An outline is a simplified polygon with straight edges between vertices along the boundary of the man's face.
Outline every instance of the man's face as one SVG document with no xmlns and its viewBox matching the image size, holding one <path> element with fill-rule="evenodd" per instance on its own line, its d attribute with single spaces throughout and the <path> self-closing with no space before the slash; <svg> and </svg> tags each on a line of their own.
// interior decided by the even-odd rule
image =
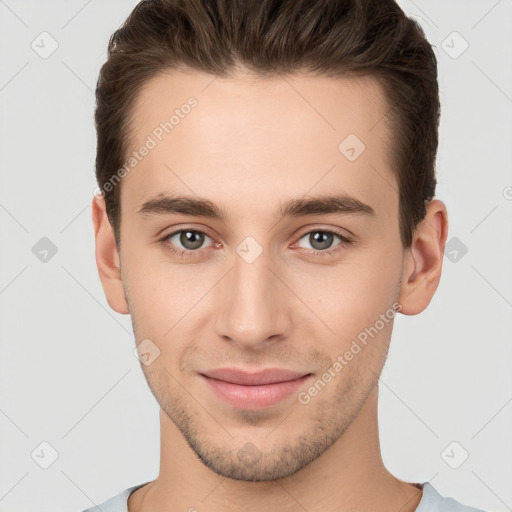
<svg viewBox="0 0 512 512">
<path fill-rule="evenodd" d="M 403 259 L 399 230 L 398 185 L 391 167 L 384 95 L 376 81 L 290 76 L 268 80 L 253 80 L 244 75 L 230 80 L 195 72 L 175 72 L 149 81 L 138 98 L 133 118 L 133 151 L 141 147 L 150 137 L 157 143 L 121 183 L 121 274 L 137 343 L 149 338 L 161 354 L 142 369 L 159 404 L 203 462 L 219 474 L 239 480 L 272 480 L 292 474 L 322 454 L 351 424 L 376 384 L 386 357 L 392 326 L 390 311 L 398 295 Z M 229 388 L 235 402 L 224 400 L 204 374 L 218 368 L 237 368 L 251 373 L 272 367 L 310 375 L 294 387 L 292 393 L 274 402 L 245 400 L 243 388 Z M 282 217 L 282 209 L 289 201 L 341 196 L 352 198 L 370 207 L 362 210 L 316 213 L 312 210 Z M 150 201 L 166 197 L 211 201 L 224 218 L 152 209 Z M 171 132 L 154 131 L 193 96 L 198 105 L 185 109 Z M 310 388 L 330 370 L 331 380 L 311 392 Z"/>
</svg>

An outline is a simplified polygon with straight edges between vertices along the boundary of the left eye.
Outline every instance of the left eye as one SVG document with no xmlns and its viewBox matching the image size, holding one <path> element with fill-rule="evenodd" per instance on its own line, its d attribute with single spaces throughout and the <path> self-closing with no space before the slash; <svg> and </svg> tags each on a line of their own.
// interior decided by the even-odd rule
<svg viewBox="0 0 512 512">
<path fill-rule="evenodd" d="M 305 248 L 311 248 L 318 251 L 324 251 L 332 246 L 334 239 L 337 238 L 342 242 L 339 243 L 348 242 L 348 239 L 336 233 L 329 231 L 320 230 L 316 230 L 305 234 L 300 240 L 306 239 L 311 246 Z"/>
</svg>

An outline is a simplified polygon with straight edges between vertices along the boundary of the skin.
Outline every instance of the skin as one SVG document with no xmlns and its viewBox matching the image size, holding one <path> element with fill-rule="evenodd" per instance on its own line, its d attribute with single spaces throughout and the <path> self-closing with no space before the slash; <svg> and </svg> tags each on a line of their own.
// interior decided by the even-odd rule
<svg viewBox="0 0 512 512">
<path fill-rule="evenodd" d="M 102 198 L 95 197 L 92 204 L 97 266 L 108 303 L 118 313 L 131 315 L 137 345 L 148 337 L 161 352 L 150 365 L 141 365 L 150 387 L 160 406 L 161 454 L 159 477 L 130 495 L 129 512 L 164 510 L 232 511 L 359 511 L 375 509 L 397 512 L 415 511 L 423 491 L 392 476 L 382 464 L 378 432 L 378 379 L 386 359 L 392 328 L 392 320 L 307 404 L 299 403 L 297 393 L 264 410 L 240 410 L 216 398 L 196 372 L 227 366 L 254 370 L 272 367 L 313 373 L 315 380 L 350 348 L 352 341 L 398 301 L 401 314 L 414 315 L 426 309 L 440 281 L 447 226 L 446 206 L 436 198 L 428 204 L 425 220 L 416 227 L 412 247 L 404 251 L 400 240 L 397 185 L 388 151 L 391 130 L 384 115 L 389 109 L 379 83 L 371 78 L 339 79 L 298 75 L 262 80 L 240 70 L 234 78 L 216 78 L 204 73 L 182 70 L 152 78 L 138 96 L 133 117 L 133 150 L 141 146 L 157 125 L 193 95 L 199 103 L 121 182 L 121 245 L 118 251 Z M 375 213 L 313 214 L 279 219 L 280 204 L 291 199 L 345 193 L 371 206 Z M 143 204 L 162 193 L 207 199 L 225 211 L 226 219 L 171 213 L 137 213 Z M 355 133 L 367 148 L 355 161 L 349 161 L 337 148 L 349 133 Z M 236 248 L 249 235 L 263 248 L 258 258 L 250 264 L 237 253 Z M 206 232 L 203 244 L 195 249 L 171 235 L 180 229 L 194 229 Z M 308 235 L 332 230 L 353 239 L 349 245 L 334 236 L 326 249 Z M 176 256 L 168 248 L 187 250 L 191 257 Z M 307 391 L 311 384 L 304 384 L 299 391 Z"/>
</svg>

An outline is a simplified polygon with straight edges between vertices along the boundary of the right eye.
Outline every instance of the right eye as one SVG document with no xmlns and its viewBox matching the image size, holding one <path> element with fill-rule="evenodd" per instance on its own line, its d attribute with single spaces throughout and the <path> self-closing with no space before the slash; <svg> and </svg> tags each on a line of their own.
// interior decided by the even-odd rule
<svg viewBox="0 0 512 512">
<path fill-rule="evenodd" d="M 199 230 L 187 228 L 175 231 L 167 235 L 161 239 L 167 249 L 171 251 L 174 254 L 185 257 L 189 256 L 194 257 L 198 250 L 202 248 L 206 238 L 212 239 L 204 232 Z"/>
</svg>

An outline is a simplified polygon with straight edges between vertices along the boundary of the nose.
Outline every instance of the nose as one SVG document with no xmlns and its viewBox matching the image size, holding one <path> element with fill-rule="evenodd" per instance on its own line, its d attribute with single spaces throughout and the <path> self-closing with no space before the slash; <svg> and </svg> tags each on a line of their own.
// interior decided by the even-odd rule
<svg viewBox="0 0 512 512">
<path fill-rule="evenodd" d="M 254 261 L 249 263 L 237 254 L 234 254 L 234 267 L 223 280 L 221 286 L 217 288 L 218 294 L 218 304 L 216 324 L 217 334 L 222 338 L 236 343 L 240 348 L 257 351 L 268 347 L 269 343 L 275 343 L 283 339 L 288 335 L 290 326 L 290 317 L 288 313 L 286 301 L 286 289 L 276 276 L 278 270 L 271 267 L 271 261 L 263 254 Z"/>
</svg>

